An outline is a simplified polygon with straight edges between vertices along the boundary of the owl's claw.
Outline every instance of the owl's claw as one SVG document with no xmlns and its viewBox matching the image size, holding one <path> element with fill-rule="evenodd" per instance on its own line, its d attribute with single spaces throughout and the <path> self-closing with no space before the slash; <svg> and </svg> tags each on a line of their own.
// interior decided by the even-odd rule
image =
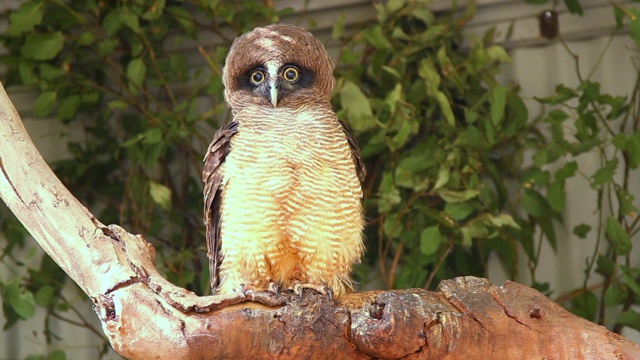
<svg viewBox="0 0 640 360">
<path fill-rule="evenodd" d="M 319 293 L 323 295 L 328 295 L 329 300 L 333 302 L 333 291 L 327 286 L 315 284 L 301 284 L 297 283 L 291 288 L 296 295 L 299 295 L 301 301 L 303 296 L 303 291 L 305 288 L 314 290 Z"/>
<path fill-rule="evenodd" d="M 329 301 L 333 301 L 333 291 L 327 286 L 326 286 L 322 289 L 325 290 L 326 295 L 328 295 Z"/>
<path fill-rule="evenodd" d="M 299 300 L 302 300 L 303 294 L 303 286 L 300 284 L 295 284 L 293 288 L 293 292 L 297 295 L 299 296 Z"/>
<path fill-rule="evenodd" d="M 268 284 L 268 288 L 267 290 L 272 293 L 276 296 L 280 295 L 279 294 L 279 288 L 277 284 L 273 282 L 271 282 Z"/>
<path fill-rule="evenodd" d="M 243 290 L 242 292 L 245 297 L 251 296 L 252 301 L 255 301 L 255 293 L 253 289 L 246 289 L 248 290 Z"/>
</svg>

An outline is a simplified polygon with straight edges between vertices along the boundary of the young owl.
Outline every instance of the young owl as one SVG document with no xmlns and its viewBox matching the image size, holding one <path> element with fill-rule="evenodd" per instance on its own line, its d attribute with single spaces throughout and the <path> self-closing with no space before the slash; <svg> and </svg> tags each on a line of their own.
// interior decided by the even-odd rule
<svg viewBox="0 0 640 360">
<path fill-rule="evenodd" d="M 204 159 L 204 213 L 212 289 L 221 294 L 284 289 L 291 289 L 300 295 L 303 288 L 311 288 L 325 294 L 339 296 L 351 288 L 350 273 L 353 265 L 359 261 L 364 249 L 362 236 L 363 220 L 361 203 L 364 168 L 356 142 L 344 124 L 338 120 L 330 104 L 330 97 L 335 84 L 332 74 L 334 66 L 324 47 L 311 33 L 291 25 L 278 24 L 254 29 L 235 40 L 226 59 L 223 71 L 224 96 L 233 113 L 233 121 L 217 131 Z"/>
</svg>

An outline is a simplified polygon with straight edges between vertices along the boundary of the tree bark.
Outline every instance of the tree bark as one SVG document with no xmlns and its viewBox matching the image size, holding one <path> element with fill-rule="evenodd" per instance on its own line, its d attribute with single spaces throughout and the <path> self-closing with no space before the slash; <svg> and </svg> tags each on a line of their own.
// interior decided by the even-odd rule
<svg viewBox="0 0 640 360">
<path fill-rule="evenodd" d="M 450 359 L 483 357 L 493 359 L 640 359 L 640 346 L 602 327 L 573 315 L 535 290 L 512 282 L 498 287 L 481 278 L 467 277 L 443 281 L 435 293 L 417 289 L 349 294 L 335 301 L 313 292 L 305 292 L 302 298 L 288 294 L 257 293 L 248 297 L 198 296 L 166 281 L 154 266 L 155 250 L 141 235 L 134 235 L 115 225 L 105 226 L 80 204 L 53 173 L 34 146 L 4 89 L 0 83 L 0 196 L 43 248 L 92 300 L 104 331 L 116 352 L 129 359 L 199 359 L 224 358 L 343 359 L 398 358 Z"/>
</svg>

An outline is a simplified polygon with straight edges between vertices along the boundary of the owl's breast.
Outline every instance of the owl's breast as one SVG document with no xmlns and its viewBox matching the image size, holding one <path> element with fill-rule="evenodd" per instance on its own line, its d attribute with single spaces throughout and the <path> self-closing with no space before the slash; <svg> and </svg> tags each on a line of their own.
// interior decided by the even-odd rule
<svg viewBox="0 0 640 360">
<path fill-rule="evenodd" d="M 304 204 L 312 202 L 315 197 L 342 196 L 349 194 L 359 197 L 359 184 L 349 146 L 340 124 L 334 116 L 315 116 L 311 113 L 303 113 L 298 115 L 279 118 L 270 117 L 263 121 L 256 120 L 240 122 L 238 133 L 232 140 L 231 150 L 225 162 L 226 173 L 233 174 L 235 178 L 225 180 L 240 184 L 237 191 L 270 193 L 280 203 L 291 211 Z"/>
</svg>

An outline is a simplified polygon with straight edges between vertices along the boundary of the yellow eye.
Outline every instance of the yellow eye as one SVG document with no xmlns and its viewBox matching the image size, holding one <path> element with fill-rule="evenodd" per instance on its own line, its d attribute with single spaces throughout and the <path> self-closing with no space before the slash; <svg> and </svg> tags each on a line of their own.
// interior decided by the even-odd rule
<svg viewBox="0 0 640 360">
<path fill-rule="evenodd" d="M 283 75 L 284 79 L 290 82 L 294 82 L 298 80 L 299 78 L 299 71 L 296 67 L 292 66 L 287 66 L 289 67 L 285 67 L 283 71 Z"/>
<path fill-rule="evenodd" d="M 265 79 L 265 75 L 263 71 L 261 70 L 256 70 L 252 72 L 250 76 L 250 80 L 252 84 L 257 85 L 261 84 Z"/>
</svg>

